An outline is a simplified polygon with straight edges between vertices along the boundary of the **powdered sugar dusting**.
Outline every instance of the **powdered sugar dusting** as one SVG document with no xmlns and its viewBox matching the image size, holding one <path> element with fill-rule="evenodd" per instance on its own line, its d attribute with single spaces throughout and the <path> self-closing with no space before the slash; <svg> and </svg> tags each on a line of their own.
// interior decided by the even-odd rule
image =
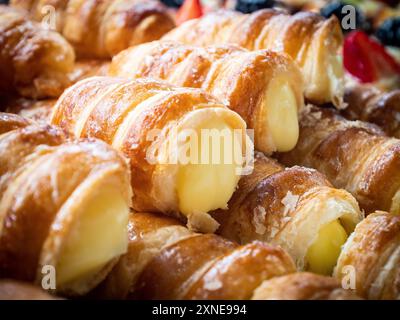
<svg viewBox="0 0 400 320">
<path fill-rule="evenodd" d="M 204 287 L 206 290 L 213 291 L 217 290 L 221 288 L 222 288 L 222 283 L 217 279 L 214 280 L 206 283 Z"/>
<path fill-rule="evenodd" d="M 146 55 L 144 61 L 144 62 L 146 66 L 146 67 L 150 68 L 154 61 L 154 57 L 150 56 L 151 55 Z"/>
<path fill-rule="evenodd" d="M 282 200 L 281 203 L 285 206 L 284 213 L 285 216 L 289 214 L 291 212 L 295 210 L 297 203 L 299 199 L 299 196 L 297 195 L 292 194 L 291 191 L 288 191 L 286 195 Z"/>
<path fill-rule="evenodd" d="M 258 234 L 264 234 L 266 230 L 265 224 L 265 220 L 266 212 L 265 208 L 261 206 L 258 206 L 254 209 L 253 214 L 253 225 L 255 228 L 255 232 Z"/>
</svg>

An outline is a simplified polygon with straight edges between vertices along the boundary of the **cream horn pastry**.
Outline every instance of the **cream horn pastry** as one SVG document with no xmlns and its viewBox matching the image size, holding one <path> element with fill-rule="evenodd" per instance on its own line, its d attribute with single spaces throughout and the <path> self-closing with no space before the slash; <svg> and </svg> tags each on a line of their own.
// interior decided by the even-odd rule
<svg viewBox="0 0 400 320">
<path fill-rule="evenodd" d="M 175 23 L 167 8 L 158 1 L 152 0 L 43 0 L 36 1 L 25 0 L 12 0 L 11 5 L 28 11 L 33 19 L 47 23 L 52 28 L 61 33 L 74 47 L 79 57 L 92 58 L 108 58 L 129 47 L 134 45 L 159 39 L 164 34 L 174 28 Z"/>
<path fill-rule="evenodd" d="M 228 210 L 219 210 L 212 215 L 221 224 L 217 232 L 228 239 L 244 244 L 256 240 L 262 241 L 280 246 L 288 252 L 295 261 L 298 269 L 329 275 L 331 274 L 341 251 L 341 247 L 363 216 L 354 197 L 346 191 L 341 189 L 335 189 L 324 176 L 315 170 L 297 166 L 285 168 L 274 160 L 257 153 L 255 157 L 254 169 L 252 174 L 244 176 L 239 182 L 239 186 L 228 204 Z"/>
<path fill-rule="evenodd" d="M 396 214 L 400 212 L 400 140 L 386 136 L 383 131 L 373 124 L 359 121 L 349 121 L 342 117 L 334 109 L 325 109 L 311 106 L 305 109 L 300 121 L 300 133 L 299 142 L 293 150 L 287 153 L 280 154 L 278 158 L 283 164 L 288 165 L 298 164 L 314 168 L 326 175 L 335 187 L 343 188 L 352 193 L 367 214 L 376 210 L 385 210 Z"/>
<path fill-rule="evenodd" d="M 130 161 L 134 198 L 133 205 L 135 210 L 142 211 L 163 212 L 186 220 L 191 228 L 212 233 L 219 225 L 209 216 L 208 212 L 220 208 L 225 208 L 236 187 L 240 177 L 252 156 L 252 145 L 246 133 L 245 123 L 238 114 L 232 111 L 209 95 L 199 89 L 181 88 L 174 87 L 166 83 L 149 79 L 128 80 L 109 77 L 96 77 L 81 81 L 65 91 L 54 107 L 51 122 L 62 127 L 76 137 L 92 137 L 101 139 L 124 153 Z"/>
<path fill-rule="evenodd" d="M 306 86 L 305 91 L 305 98 L 317 104 L 331 102 L 340 107 L 342 102 L 343 92 L 343 78 L 344 72 L 341 60 L 340 50 L 343 41 L 343 37 L 340 25 L 336 17 L 325 19 L 319 14 L 310 12 L 300 12 L 290 15 L 281 10 L 265 9 L 248 14 L 243 14 L 238 12 L 222 10 L 210 13 L 200 18 L 187 21 L 164 36 L 162 40 L 173 40 L 193 45 L 205 46 L 215 44 L 235 44 L 250 50 L 268 49 L 274 51 L 287 53 L 296 61 L 302 72 Z"/>
<path fill-rule="evenodd" d="M 118 153 L 103 142 L 92 140 L 71 141 L 67 139 L 63 131 L 52 126 L 31 124 L 19 116 L 0 113 L 0 120 L 0 195 L 0 278 L 8 278 L 40 284 L 43 278 L 49 272 L 53 272 L 56 292 L 67 295 L 81 295 L 86 293 L 104 279 L 121 254 L 126 252 L 128 244 L 128 234 L 127 225 L 131 200 L 130 177 L 126 160 Z"/>
<path fill-rule="evenodd" d="M 287 55 L 261 50 L 252 52 L 230 45 L 216 45 L 203 48 L 169 41 L 155 41 L 127 49 L 114 57 L 109 70 L 109 75 L 131 78 L 151 77 L 164 80 L 175 85 L 185 87 L 201 88 L 224 102 L 245 120 L 248 128 L 254 130 L 255 146 L 258 150 L 269 154 L 275 151 L 288 151 L 294 147 L 298 138 L 298 114 L 303 107 L 303 94 L 304 88 L 302 76 L 296 65 Z"/>
</svg>

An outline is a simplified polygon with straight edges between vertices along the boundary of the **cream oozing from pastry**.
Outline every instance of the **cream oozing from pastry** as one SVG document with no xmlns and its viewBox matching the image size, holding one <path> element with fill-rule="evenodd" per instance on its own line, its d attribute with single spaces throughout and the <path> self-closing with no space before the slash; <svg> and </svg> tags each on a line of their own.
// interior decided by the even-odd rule
<svg viewBox="0 0 400 320">
<path fill-rule="evenodd" d="M 308 264 L 308 270 L 317 273 L 327 275 L 331 275 L 334 267 L 340 254 L 342 247 L 346 241 L 348 236 L 345 229 L 341 224 L 339 218 L 325 225 L 319 230 L 317 238 L 308 249 L 306 257 Z"/>
<path fill-rule="evenodd" d="M 319 43 L 321 38 L 317 38 L 311 46 L 312 50 L 308 50 L 308 57 L 302 61 L 298 58 L 297 61 L 301 66 L 306 83 L 305 97 L 315 103 L 325 103 L 332 102 L 336 107 L 340 107 L 342 104 L 344 89 L 344 84 L 343 80 L 344 74 L 344 69 L 341 57 L 342 56 L 337 54 L 338 46 L 337 41 L 326 40 L 321 46 Z"/>
<path fill-rule="evenodd" d="M 61 251 L 56 268 L 57 281 L 57 285 L 63 285 L 76 280 L 83 278 L 100 270 L 109 262 L 114 258 L 125 252 L 128 244 L 127 228 L 129 208 L 119 189 L 106 184 L 98 186 L 98 191 L 93 194 L 89 195 L 87 199 L 81 203 L 80 216 L 74 224 Z"/>
<path fill-rule="evenodd" d="M 274 151 L 282 152 L 289 151 L 294 148 L 298 140 L 299 134 L 298 114 L 299 108 L 296 96 L 287 79 L 283 76 L 277 76 L 270 80 L 266 93 L 264 97 L 262 111 L 267 124 L 262 126 L 266 128 L 258 132 L 262 133 L 257 137 L 260 142 L 261 147 L 266 144 L 267 141 L 262 141 L 268 139 Z M 255 145 L 259 145 L 258 140 Z"/>
<path fill-rule="evenodd" d="M 328 186 L 313 188 L 299 198 L 296 207 L 296 214 L 293 215 L 285 227 L 285 232 L 279 232 L 272 242 L 281 246 L 295 259 L 298 270 L 307 270 L 324 274 L 330 274 L 334 267 L 342 246 L 354 229 L 356 224 L 362 219 L 363 215 L 359 210 L 357 202 L 350 194 L 343 190 L 339 189 L 334 189 Z"/>
<path fill-rule="evenodd" d="M 238 135 L 234 133 L 234 129 L 221 117 L 214 117 L 198 124 L 196 131 L 196 139 L 190 139 L 191 152 L 191 157 L 189 162 L 180 166 L 177 175 L 177 190 L 179 205 L 179 211 L 189 218 L 189 224 L 196 229 L 204 230 L 205 224 L 208 224 L 212 218 L 208 215 L 203 215 L 211 210 L 227 208 L 227 204 L 232 195 L 235 190 L 240 177 L 241 169 L 243 164 L 242 141 L 243 135 Z M 218 227 L 215 222 L 213 228 Z"/>
<path fill-rule="evenodd" d="M 331 54 L 330 57 L 328 66 L 327 70 L 328 80 L 329 89 L 331 93 L 331 100 L 337 107 L 341 107 L 344 91 L 344 80 L 343 82 L 344 75 L 344 71 L 342 59 L 342 56 L 337 54 Z"/>
<path fill-rule="evenodd" d="M 390 209 L 390 213 L 397 215 L 400 214 L 400 190 L 397 190 L 392 199 L 391 207 Z"/>
</svg>

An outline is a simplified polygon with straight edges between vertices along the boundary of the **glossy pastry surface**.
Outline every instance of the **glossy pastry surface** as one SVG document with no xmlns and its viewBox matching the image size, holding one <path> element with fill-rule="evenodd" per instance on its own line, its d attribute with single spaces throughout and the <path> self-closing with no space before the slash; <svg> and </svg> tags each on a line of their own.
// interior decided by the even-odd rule
<svg viewBox="0 0 400 320">
<path fill-rule="evenodd" d="M 342 110 L 342 114 L 349 120 L 359 120 L 376 124 L 387 134 L 400 139 L 400 89 L 394 90 L 387 92 L 381 90 L 371 85 L 357 85 L 346 88 L 344 100 L 348 107 Z"/>
<path fill-rule="evenodd" d="M 0 69 L 1 73 L 0 82 L 0 95 L 16 93 L 29 98 L 42 98 L 55 97 L 59 96 L 62 92 L 70 83 L 67 74 L 72 70 L 75 57 L 74 51 L 68 42 L 60 35 L 56 32 L 46 29 L 38 23 L 30 21 L 23 11 L 17 10 L 0 4 Z"/>
</svg>

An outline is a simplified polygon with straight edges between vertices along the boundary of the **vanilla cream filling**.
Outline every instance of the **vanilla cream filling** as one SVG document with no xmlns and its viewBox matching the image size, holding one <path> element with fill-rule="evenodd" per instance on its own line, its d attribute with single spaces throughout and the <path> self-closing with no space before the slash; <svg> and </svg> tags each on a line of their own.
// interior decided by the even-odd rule
<svg viewBox="0 0 400 320">
<path fill-rule="evenodd" d="M 308 270 L 320 274 L 331 275 L 340 254 L 342 246 L 345 244 L 348 236 L 344 228 L 338 219 L 330 222 L 321 228 L 318 233 L 318 236 L 308 249 L 306 256 L 306 259 L 308 263 Z"/>
<path fill-rule="evenodd" d="M 337 55 L 331 55 L 329 65 L 327 70 L 329 86 L 331 97 L 330 97 L 335 106 L 340 107 L 343 102 L 344 86 L 344 70 L 343 63 L 341 55 L 335 54 Z"/>
<path fill-rule="evenodd" d="M 390 211 L 390 213 L 397 215 L 400 214 L 400 190 L 398 190 L 393 197 L 392 200 Z"/>
<path fill-rule="evenodd" d="M 298 270 L 307 270 L 324 274 L 331 274 L 336 263 L 342 247 L 358 222 L 362 220 L 362 215 L 354 198 L 344 190 L 333 189 L 329 187 L 316 187 L 300 197 L 296 207 L 296 214 L 291 217 L 288 223 L 285 227 L 285 232 L 279 232 L 271 242 L 277 244 L 284 248 L 295 259 Z"/>
<path fill-rule="evenodd" d="M 87 276 L 100 270 L 109 262 L 114 258 L 125 252 L 128 245 L 127 228 L 129 209 L 125 200 L 118 189 L 111 186 L 104 185 L 99 187 L 99 190 L 82 203 L 81 208 L 82 211 L 79 217 L 72 227 L 72 229 L 61 251 L 56 268 L 57 281 L 57 285 L 63 285 L 70 282 Z"/>
<path fill-rule="evenodd" d="M 264 97 L 262 109 L 264 122 L 260 123 L 265 129 L 256 130 L 261 133 L 257 136 L 256 146 L 262 151 L 267 152 L 275 151 L 282 152 L 289 151 L 294 148 L 298 140 L 299 135 L 298 112 L 299 108 L 295 94 L 288 81 L 284 76 L 277 76 L 270 80 L 267 91 Z"/>
<path fill-rule="evenodd" d="M 186 216 L 193 217 L 193 222 L 198 219 L 198 215 L 220 208 L 227 208 L 227 204 L 232 195 L 235 190 L 240 177 L 240 169 L 243 163 L 237 163 L 236 159 L 242 159 L 242 150 L 240 138 L 234 135 L 233 130 L 223 119 L 215 118 L 203 125 L 200 130 L 196 130 L 198 139 L 196 143 L 197 155 L 191 159 L 195 161 L 180 166 L 177 175 L 177 189 L 179 204 L 179 210 Z M 203 136 L 204 130 L 211 130 L 217 134 L 208 140 L 209 135 Z M 229 134 L 231 138 L 225 139 Z M 227 135 L 223 135 L 224 131 Z M 197 224 L 202 222 L 197 221 Z"/>
</svg>

